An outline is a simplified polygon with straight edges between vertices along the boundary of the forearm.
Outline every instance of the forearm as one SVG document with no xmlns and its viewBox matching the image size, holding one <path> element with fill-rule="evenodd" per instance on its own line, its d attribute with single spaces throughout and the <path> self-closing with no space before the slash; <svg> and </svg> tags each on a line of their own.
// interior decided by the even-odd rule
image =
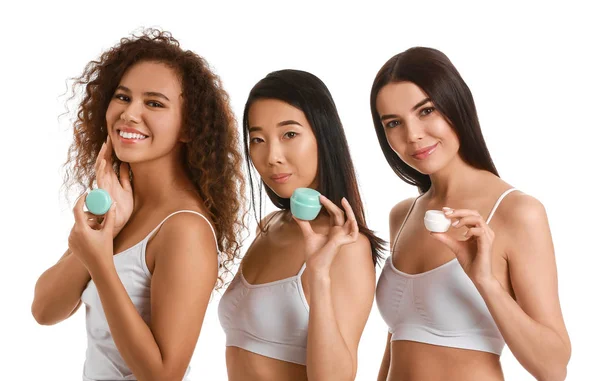
<svg viewBox="0 0 600 381">
<path fill-rule="evenodd" d="M 48 325 L 55 324 L 69 317 L 79 305 L 82 293 L 91 278 L 85 266 L 73 255 L 67 250 L 61 259 L 57 263 L 42 274 L 35 285 L 34 298 L 31 309 L 33 316 L 39 324 Z"/>
<path fill-rule="evenodd" d="M 310 308 L 307 350 L 307 366 L 308 380 L 313 381 L 325 380 L 329 381 L 344 380 L 353 380 L 355 372 L 351 353 L 342 336 L 335 317 L 332 300 L 330 279 L 328 275 L 309 274 L 310 300 Z"/>
<path fill-rule="evenodd" d="M 155 380 L 170 380 L 165 367 L 161 352 L 151 330 L 137 311 L 125 289 L 114 267 L 109 264 L 96 266 L 90 271 L 97 288 L 106 318 L 114 341 L 121 355 L 138 380 L 142 381 Z"/>
<path fill-rule="evenodd" d="M 570 357 L 570 350 L 568 346 L 554 330 L 535 321 L 527 315 L 496 279 L 475 284 L 483 298 L 503 337 L 514 356 L 536 379 L 545 381 L 564 380 L 566 376 L 566 367 Z"/>
</svg>

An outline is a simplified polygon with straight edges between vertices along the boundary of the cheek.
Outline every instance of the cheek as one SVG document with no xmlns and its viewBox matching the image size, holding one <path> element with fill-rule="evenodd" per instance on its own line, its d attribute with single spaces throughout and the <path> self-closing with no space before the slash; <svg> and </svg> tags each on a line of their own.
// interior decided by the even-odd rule
<svg viewBox="0 0 600 381">
<path fill-rule="evenodd" d="M 146 125 L 152 130 L 155 135 L 158 134 L 169 135 L 176 140 L 180 135 L 182 131 L 181 120 L 177 115 L 166 113 L 163 114 L 159 113 L 151 114 L 151 113 L 146 116 L 145 121 Z"/>
<path fill-rule="evenodd" d="M 262 171 L 264 159 L 264 150 L 259 147 L 252 147 L 250 148 L 249 149 L 249 157 L 252 164 L 257 170 L 262 176 Z"/>
<path fill-rule="evenodd" d="M 114 102 L 110 102 L 106 112 L 106 121 L 109 126 L 113 125 L 119 118 L 121 113 L 119 105 Z"/>
<path fill-rule="evenodd" d="M 397 128 L 395 129 L 390 129 L 386 130 L 386 135 L 387 141 L 389 145 L 396 153 L 398 155 L 404 160 L 404 156 L 403 153 L 406 148 L 405 139 L 402 135 L 402 131 Z"/>
<path fill-rule="evenodd" d="M 293 153 L 296 164 L 300 167 L 299 169 L 307 174 L 314 174 L 318 165 L 318 148 L 315 139 L 306 139 L 295 149 Z"/>
</svg>

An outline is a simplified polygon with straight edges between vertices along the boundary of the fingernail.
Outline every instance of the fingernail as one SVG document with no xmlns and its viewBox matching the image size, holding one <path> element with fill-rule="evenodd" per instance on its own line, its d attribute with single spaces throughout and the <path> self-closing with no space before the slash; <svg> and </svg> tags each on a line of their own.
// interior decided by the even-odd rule
<svg viewBox="0 0 600 381">
<path fill-rule="evenodd" d="M 453 211 L 451 210 L 447 210 L 443 213 L 446 215 L 449 215 L 453 213 Z"/>
<path fill-rule="evenodd" d="M 454 226 L 458 225 L 459 221 L 460 220 L 456 220 L 456 221 L 452 223 L 452 226 Z"/>
</svg>

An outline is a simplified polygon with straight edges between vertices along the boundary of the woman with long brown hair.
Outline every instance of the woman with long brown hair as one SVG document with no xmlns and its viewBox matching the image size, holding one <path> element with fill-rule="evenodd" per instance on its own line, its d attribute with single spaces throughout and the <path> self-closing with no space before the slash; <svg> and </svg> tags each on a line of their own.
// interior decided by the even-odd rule
<svg viewBox="0 0 600 381">
<path fill-rule="evenodd" d="M 391 254 L 385 262 L 377 287 L 377 305 L 389 329 L 378 381 L 443 380 L 452 381 L 503 380 L 500 355 L 506 343 L 519 362 L 538 380 L 564 380 L 571 350 L 569 337 L 563 320 L 558 294 L 556 265 L 551 235 L 544 206 L 533 197 L 517 190 L 500 178 L 484 141 L 471 91 L 446 55 L 434 49 L 418 47 L 395 55 L 381 68 L 374 81 L 371 93 L 372 118 L 381 148 L 390 166 L 400 178 L 418 188 L 420 196 L 399 202 L 390 212 L 390 232 Z M 442 229 L 430 224 L 436 214 L 440 219 Z"/>
<path fill-rule="evenodd" d="M 237 130 L 227 95 L 204 59 L 193 52 L 181 49 L 178 42 L 168 33 L 150 29 L 122 41 L 89 64 L 75 85 L 85 89 L 74 128 L 74 142 L 70 149 L 66 184 L 89 189 L 96 185 L 110 193 L 114 205 L 102 219 L 83 210 L 84 196 L 80 197 L 74 208 L 75 222 L 69 238 L 69 248 L 55 265 L 42 274 L 36 285 L 32 313 L 40 324 L 51 325 L 66 319 L 75 313 L 82 302 L 86 305 L 86 324 L 88 345 L 83 373 L 83 380 L 186 380 L 190 361 L 199 336 L 205 312 L 213 289 L 222 285 L 222 276 L 239 252 L 240 214 L 244 193 Z"/>
</svg>

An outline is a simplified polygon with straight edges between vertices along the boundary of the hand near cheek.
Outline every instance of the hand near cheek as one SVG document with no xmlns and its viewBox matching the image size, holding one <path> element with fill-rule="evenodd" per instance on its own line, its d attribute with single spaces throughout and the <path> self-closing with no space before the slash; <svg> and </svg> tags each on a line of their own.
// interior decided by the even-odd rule
<svg viewBox="0 0 600 381">
<path fill-rule="evenodd" d="M 466 226 L 468 229 L 465 235 L 465 240 L 458 240 L 445 233 L 430 233 L 432 237 L 445 244 L 456 255 L 457 259 L 470 279 L 475 283 L 481 282 L 493 279 L 492 264 L 492 248 L 495 236 L 492 230 L 483 218 L 477 211 L 464 209 L 455 210 L 448 208 L 443 208 L 447 217 L 453 220 L 452 228 L 459 228 Z"/>
<path fill-rule="evenodd" d="M 116 203 L 113 204 L 100 224 L 91 224 L 88 220 L 88 215 L 84 212 L 83 208 L 85 200 L 85 194 L 77 200 L 73 211 L 75 218 L 75 223 L 69 235 L 68 244 L 70 250 L 89 270 L 98 266 L 113 263 L 113 231 L 116 219 Z"/>
</svg>

